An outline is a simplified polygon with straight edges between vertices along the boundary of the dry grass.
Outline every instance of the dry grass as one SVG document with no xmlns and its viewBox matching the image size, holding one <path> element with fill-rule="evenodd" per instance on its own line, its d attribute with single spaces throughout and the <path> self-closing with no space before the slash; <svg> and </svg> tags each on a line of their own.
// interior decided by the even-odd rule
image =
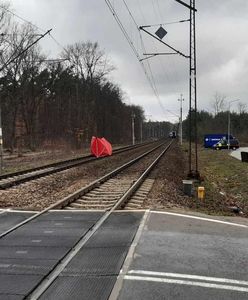
<svg viewBox="0 0 248 300">
<path fill-rule="evenodd" d="M 221 151 L 214 151 L 210 149 L 200 149 L 199 153 L 199 157 L 201 174 L 205 179 L 203 183 L 206 189 L 206 195 L 205 204 L 211 211 L 215 212 L 224 211 L 222 212 L 230 211 L 230 206 L 236 206 L 240 207 L 245 215 L 248 216 L 248 164 L 240 161 L 228 155 L 228 151 L 223 150 Z"/>
<path fill-rule="evenodd" d="M 161 161 L 153 174 L 156 179 L 152 190 L 150 193 L 146 202 L 146 206 L 151 208 L 168 209 L 183 209 L 205 213 L 213 215 L 236 215 L 230 207 L 241 207 L 244 216 L 248 218 L 248 164 L 243 163 L 229 156 L 227 151 L 216 151 L 209 149 L 199 148 L 199 171 L 204 180 L 200 185 L 205 187 L 206 195 L 204 200 L 197 199 L 196 188 L 194 197 L 184 196 L 183 191 L 182 180 L 186 178 L 188 167 L 187 163 L 188 159 L 187 147 L 186 143 L 182 148 L 176 143 Z"/>
</svg>

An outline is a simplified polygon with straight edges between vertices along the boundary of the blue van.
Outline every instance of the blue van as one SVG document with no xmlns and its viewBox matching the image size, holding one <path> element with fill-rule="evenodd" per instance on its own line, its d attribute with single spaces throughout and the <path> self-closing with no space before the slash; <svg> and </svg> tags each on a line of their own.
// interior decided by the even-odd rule
<svg viewBox="0 0 248 300">
<path fill-rule="evenodd" d="M 228 134 L 206 134 L 208 135 L 204 135 L 204 147 L 207 148 L 212 148 L 212 146 L 219 142 L 221 140 L 226 140 L 224 139 L 228 140 Z M 231 135 L 229 136 L 230 140 L 233 139 L 233 136 Z"/>
</svg>

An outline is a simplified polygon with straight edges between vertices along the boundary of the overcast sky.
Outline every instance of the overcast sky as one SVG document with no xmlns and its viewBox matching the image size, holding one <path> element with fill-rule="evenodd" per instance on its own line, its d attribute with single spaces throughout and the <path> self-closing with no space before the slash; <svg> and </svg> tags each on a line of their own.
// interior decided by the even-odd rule
<svg viewBox="0 0 248 300">
<path fill-rule="evenodd" d="M 64 46 L 80 41 L 97 41 L 117 69 L 109 77 L 120 86 L 125 93 L 125 102 L 140 105 L 144 108 L 147 119 L 176 121 L 179 110 L 179 104 L 178 99 L 182 93 L 185 100 L 183 107 L 185 116 L 188 110 L 188 60 L 178 55 L 152 57 L 149 61 L 160 98 L 164 111 L 155 96 L 139 63 L 109 10 L 104 0 L 11 0 L 11 5 L 14 12 L 38 26 L 46 30 L 52 28 L 52 35 Z M 248 22 L 248 0 L 196 0 L 197 11 L 197 39 L 198 107 L 212 112 L 213 108 L 211 104 L 214 98 L 214 94 L 218 92 L 226 96 L 227 101 L 238 99 L 242 102 L 248 104 L 248 40 L 247 36 Z M 189 18 L 189 11 L 173 0 L 125 0 L 135 20 L 138 25 L 169 23 Z M 189 41 L 189 22 L 163 25 L 168 33 L 163 40 L 184 53 L 188 55 Z M 110 0 L 140 55 L 143 54 L 139 33 L 124 4 L 123 0 Z M 142 32 L 142 37 L 147 52 L 168 52 L 167 48 Z M 56 58 L 62 50 L 50 37 L 45 37 L 41 45 L 50 58 Z M 150 32 L 155 32 L 159 26 L 149 28 Z M 232 103 L 233 110 L 237 109 L 237 103 Z M 188 4 L 189 0 L 185 0 Z"/>
</svg>

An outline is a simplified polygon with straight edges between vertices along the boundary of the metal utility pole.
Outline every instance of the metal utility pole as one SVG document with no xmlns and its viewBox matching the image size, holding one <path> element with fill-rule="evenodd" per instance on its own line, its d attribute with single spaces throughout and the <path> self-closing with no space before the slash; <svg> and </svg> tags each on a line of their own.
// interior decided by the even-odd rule
<svg viewBox="0 0 248 300">
<path fill-rule="evenodd" d="M 187 3 L 186 3 L 180 0 L 174 0 L 177 2 L 180 4 L 181 4 L 186 7 L 190 9 L 191 10 L 195 11 L 196 13 L 197 9 L 196 11 L 195 6 L 191 5 L 193 4 L 191 2 L 189 6 Z"/>
<path fill-rule="evenodd" d="M 182 102 L 184 101 L 183 97 L 182 93 L 180 99 L 177 100 L 180 101 L 180 143 L 182 146 L 182 134 L 183 136 L 182 131 Z"/>
<path fill-rule="evenodd" d="M 200 175 L 198 169 L 198 160 L 197 129 L 197 96 L 196 73 L 196 35 L 195 14 L 197 11 L 195 7 L 195 0 L 190 0 L 190 4 L 188 4 L 183 1 L 179 0 L 174 0 L 190 10 L 190 35 L 189 56 L 179 51 L 173 47 L 162 41 L 162 37 L 157 37 L 152 34 L 144 28 L 151 27 L 150 25 L 146 26 L 141 26 L 138 28 L 162 43 L 177 54 L 189 59 L 189 159 L 188 178 L 195 179 L 199 179 Z M 192 151 L 193 138 L 195 144 L 194 151 Z M 153 57 L 155 53 L 151 53 L 152 57 Z"/>
<path fill-rule="evenodd" d="M 41 39 L 51 32 L 52 29 L 49 30 L 43 34 L 37 39 L 32 43 L 28 46 L 22 51 L 13 58 L 11 58 L 0 68 L 0 72 L 2 72 L 6 67 L 17 59 L 29 49 L 34 45 Z M 2 117 L 1 100 L 1 96 L 0 99 L 0 174 L 2 174 L 3 164 L 3 141 L 2 124 L 2 120 L 1 115 Z"/>
<path fill-rule="evenodd" d="M 229 103 L 228 118 L 228 150 L 230 150 L 230 103 Z"/>
<path fill-rule="evenodd" d="M 135 115 L 133 112 L 131 116 L 132 124 L 132 144 L 135 145 L 135 139 L 134 124 Z"/>
<path fill-rule="evenodd" d="M 188 177 L 190 178 L 199 179 L 200 175 L 198 169 L 198 156 L 197 133 L 197 96 L 196 73 L 196 37 L 195 14 L 196 10 L 195 7 L 195 0 L 190 0 L 190 46 L 190 51 L 189 86 L 189 168 Z M 192 141 L 193 137 L 195 142 L 194 157 L 194 161 L 192 161 L 193 152 L 192 149 Z M 179 1 L 175 0 L 181 3 L 183 1 Z"/>
<path fill-rule="evenodd" d="M 140 141 L 142 144 L 143 138 L 143 121 L 141 118 L 140 129 Z"/>
</svg>

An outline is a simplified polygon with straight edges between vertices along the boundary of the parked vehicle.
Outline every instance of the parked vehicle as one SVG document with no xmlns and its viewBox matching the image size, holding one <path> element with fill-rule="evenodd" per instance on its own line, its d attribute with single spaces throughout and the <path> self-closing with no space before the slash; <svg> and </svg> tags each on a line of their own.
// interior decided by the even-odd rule
<svg viewBox="0 0 248 300">
<path fill-rule="evenodd" d="M 228 149 L 228 141 L 227 139 L 223 139 L 221 140 L 217 143 L 212 146 L 213 149 L 218 150 L 224 149 Z M 234 150 L 238 148 L 239 148 L 239 141 L 235 138 L 233 138 L 229 140 L 230 144 L 229 149 L 233 149 Z"/>
<path fill-rule="evenodd" d="M 205 148 L 209 148 L 213 147 L 213 145 L 217 143 L 221 140 L 224 139 L 228 140 L 228 134 L 208 134 L 204 136 L 204 146 Z M 230 135 L 230 140 L 234 138 L 232 137 L 234 136 Z"/>
</svg>

